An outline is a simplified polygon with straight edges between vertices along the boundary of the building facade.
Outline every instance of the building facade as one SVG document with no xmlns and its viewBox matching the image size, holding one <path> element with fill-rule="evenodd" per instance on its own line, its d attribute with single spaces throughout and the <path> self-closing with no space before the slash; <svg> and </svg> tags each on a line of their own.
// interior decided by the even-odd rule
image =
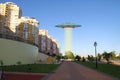
<svg viewBox="0 0 120 80">
<path fill-rule="evenodd" d="M 39 30 L 38 45 L 39 51 L 40 52 L 42 52 L 47 54 L 47 41 L 48 31 L 46 30 Z"/>
<path fill-rule="evenodd" d="M 58 54 L 59 52 L 59 45 L 57 41 L 49 35 L 47 30 L 39 30 L 38 25 L 39 27 L 39 22 L 34 18 L 26 17 L 22 17 L 22 11 L 19 6 L 11 2 L 8 2 L 4 3 L 0 3 L 0 45 L 0 61 L 4 61 L 2 62 L 6 65 L 10 65 L 17 64 L 19 62 L 21 62 L 23 64 L 32 64 L 36 62 L 38 57 L 44 59 L 48 57 L 48 56 L 49 55 Z M 44 54 L 40 55 L 42 54 L 40 53 L 46 53 Z M 29 44 L 24 44 L 27 43 Z M 7 56 L 10 55 L 12 56 Z M 38 51 L 39 49 L 39 53 Z M 49 54 L 47 55 L 45 54 Z M 39 58 L 38 60 L 40 60 Z M 26 43 L 23 43 L 24 42 Z M 30 45 L 31 44 L 33 45 Z"/>
<path fill-rule="evenodd" d="M 5 38 L 15 40 L 29 43 L 34 45 L 38 45 L 38 29 L 39 31 L 38 25 L 39 27 L 39 22 L 34 18 L 26 17 L 22 17 L 22 10 L 15 4 L 11 2 L 7 2 L 5 3 L 1 3 L 0 6 L 0 36 L 1 38 Z"/>
<path fill-rule="evenodd" d="M 57 40 L 53 38 L 49 35 L 47 30 L 39 30 L 38 44 L 39 52 L 42 52 L 49 55 L 54 55 L 52 54 L 58 55 L 60 50 L 59 44 L 58 44 Z"/>
<path fill-rule="evenodd" d="M 58 55 L 59 53 L 60 48 L 57 40 L 56 39 L 52 39 L 53 45 L 53 54 L 54 54 Z"/>
<path fill-rule="evenodd" d="M 16 28 L 16 33 L 19 38 L 24 41 L 32 44 L 38 45 L 38 33 L 39 27 L 38 29 L 39 23 L 35 18 L 23 17 L 21 17 L 19 20 L 19 24 Z"/>
<path fill-rule="evenodd" d="M 15 4 L 11 2 L 7 2 L 5 3 L 1 3 L 0 6 L 0 31 L 1 37 L 8 38 L 14 38 L 16 35 L 16 27 L 19 23 L 18 24 L 18 19 L 21 17 L 22 13 L 20 7 L 19 7 Z"/>
<path fill-rule="evenodd" d="M 48 52 L 51 56 L 53 53 L 53 47 L 52 36 L 48 35 L 47 38 L 47 45 L 48 43 L 47 48 L 47 54 Z"/>
</svg>

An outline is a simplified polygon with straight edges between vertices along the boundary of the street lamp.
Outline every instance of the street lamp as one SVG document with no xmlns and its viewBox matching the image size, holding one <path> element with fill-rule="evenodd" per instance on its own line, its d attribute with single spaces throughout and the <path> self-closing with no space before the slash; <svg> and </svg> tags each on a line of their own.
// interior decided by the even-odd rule
<svg viewBox="0 0 120 80">
<path fill-rule="evenodd" d="M 96 68 L 98 68 L 97 56 L 97 52 L 96 48 L 97 46 L 97 42 L 94 42 L 95 51 L 96 63 Z"/>
</svg>

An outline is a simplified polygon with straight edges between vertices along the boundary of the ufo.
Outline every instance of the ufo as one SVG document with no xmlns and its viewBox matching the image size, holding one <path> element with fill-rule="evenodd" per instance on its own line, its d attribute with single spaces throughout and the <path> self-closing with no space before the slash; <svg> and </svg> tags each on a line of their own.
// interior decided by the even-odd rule
<svg viewBox="0 0 120 80">
<path fill-rule="evenodd" d="M 74 28 L 81 27 L 81 25 L 74 24 L 69 22 L 61 24 L 60 25 L 56 25 L 56 27 L 61 28 Z"/>
</svg>

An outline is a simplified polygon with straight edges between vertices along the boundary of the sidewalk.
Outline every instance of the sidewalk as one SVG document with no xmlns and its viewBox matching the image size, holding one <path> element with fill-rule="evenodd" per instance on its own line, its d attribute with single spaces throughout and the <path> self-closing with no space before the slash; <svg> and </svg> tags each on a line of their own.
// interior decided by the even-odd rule
<svg viewBox="0 0 120 80">
<path fill-rule="evenodd" d="M 66 62 L 62 63 L 60 67 L 53 73 L 42 80 L 116 80 L 118 79 L 109 76 L 103 73 L 101 73 L 97 71 L 91 69 L 83 66 L 74 62 Z"/>
</svg>

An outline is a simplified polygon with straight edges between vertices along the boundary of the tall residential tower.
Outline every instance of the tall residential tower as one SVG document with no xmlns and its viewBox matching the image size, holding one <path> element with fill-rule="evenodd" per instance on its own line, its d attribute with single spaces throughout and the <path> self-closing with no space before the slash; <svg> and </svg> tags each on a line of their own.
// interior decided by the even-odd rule
<svg viewBox="0 0 120 80">
<path fill-rule="evenodd" d="M 38 45 L 38 34 L 39 28 L 38 27 L 39 23 L 35 18 L 25 17 L 21 17 L 19 20 L 19 24 L 16 28 L 16 33 L 19 38 L 26 42 L 33 44 Z"/>
<path fill-rule="evenodd" d="M 15 4 L 11 2 L 7 2 L 5 3 L 1 3 L 0 6 L 0 33 L 2 37 L 8 37 L 9 38 L 17 35 L 15 33 L 16 31 L 16 27 L 19 23 L 18 24 L 18 19 L 21 17 L 22 13 L 20 7 L 19 7 Z"/>
<path fill-rule="evenodd" d="M 1 38 L 5 38 L 9 39 L 16 40 L 28 43 L 35 45 L 38 45 L 38 33 L 39 27 L 38 29 L 39 23 L 35 18 L 25 17 L 20 16 L 22 15 L 22 10 L 15 4 L 11 2 L 7 2 L 5 3 L 1 3 L 0 6 L 0 36 Z"/>
<path fill-rule="evenodd" d="M 60 47 L 57 40 L 53 38 L 49 35 L 47 30 L 39 30 L 38 44 L 39 52 L 42 52 L 49 55 L 54 55 L 52 54 L 58 55 L 60 52 Z"/>
</svg>

